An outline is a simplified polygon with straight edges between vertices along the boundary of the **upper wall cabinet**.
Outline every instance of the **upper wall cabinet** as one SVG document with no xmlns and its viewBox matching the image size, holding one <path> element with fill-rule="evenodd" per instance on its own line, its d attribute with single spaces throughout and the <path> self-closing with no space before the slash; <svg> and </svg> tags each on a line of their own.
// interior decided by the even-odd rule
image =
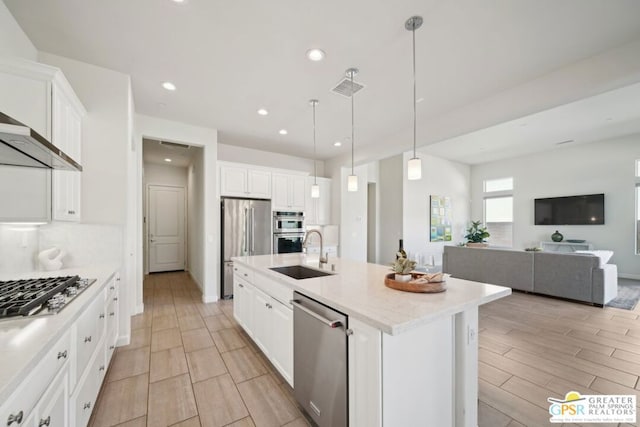
<svg viewBox="0 0 640 427">
<path fill-rule="evenodd" d="M 81 163 L 81 137 L 82 119 L 86 112 L 67 80 L 59 69 L 35 62 L 12 58 L 0 58 L 0 111 L 32 128 L 74 159 Z M 76 221 L 80 220 L 80 191 L 81 173 L 68 171 L 52 171 L 52 211 L 54 220 Z M 41 192 L 37 192 L 39 200 Z"/>
<path fill-rule="evenodd" d="M 311 187 L 316 181 L 312 175 L 306 178 L 307 185 L 305 192 L 306 200 L 305 223 L 308 225 L 325 225 L 330 224 L 331 198 L 331 179 L 327 178 L 319 177 L 316 180 L 320 190 L 320 198 L 311 198 Z"/>
<path fill-rule="evenodd" d="M 306 177 L 302 175 L 294 175 L 274 173 L 272 176 L 272 210 L 284 210 L 305 211 L 305 206 L 306 182 Z"/>
<path fill-rule="evenodd" d="M 271 172 L 264 170 L 232 165 L 220 165 L 220 196 L 243 197 L 267 199 L 271 199 Z"/>
</svg>

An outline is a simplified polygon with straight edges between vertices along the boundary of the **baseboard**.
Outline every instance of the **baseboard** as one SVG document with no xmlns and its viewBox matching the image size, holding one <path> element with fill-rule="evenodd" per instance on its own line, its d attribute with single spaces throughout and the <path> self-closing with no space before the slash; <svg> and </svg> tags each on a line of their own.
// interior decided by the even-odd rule
<svg viewBox="0 0 640 427">
<path fill-rule="evenodd" d="M 621 273 L 617 275 L 620 278 L 638 280 L 640 280 L 640 275 L 638 274 L 631 274 Z"/>
<path fill-rule="evenodd" d="M 119 336 L 117 341 L 116 344 L 117 347 L 129 345 L 131 340 L 131 336 L 129 335 L 125 335 L 123 336 Z"/>
<path fill-rule="evenodd" d="M 219 298 L 218 297 L 217 295 L 209 296 L 203 294 L 202 299 L 203 302 L 206 303 L 217 302 Z"/>
</svg>

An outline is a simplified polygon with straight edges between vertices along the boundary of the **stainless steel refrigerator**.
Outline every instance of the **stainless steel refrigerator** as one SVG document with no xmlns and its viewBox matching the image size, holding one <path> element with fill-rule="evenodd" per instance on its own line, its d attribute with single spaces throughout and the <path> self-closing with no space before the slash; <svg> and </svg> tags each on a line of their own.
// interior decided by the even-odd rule
<svg viewBox="0 0 640 427">
<path fill-rule="evenodd" d="M 222 239 L 221 243 L 222 261 L 223 265 L 221 281 L 221 297 L 230 298 L 233 294 L 233 263 L 230 258 L 237 256 L 270 254 L 272 245 L 271 214 L 271 202 L 266 200 L 223 198 L 221 202 L 221 233 Z"/>
</svg>

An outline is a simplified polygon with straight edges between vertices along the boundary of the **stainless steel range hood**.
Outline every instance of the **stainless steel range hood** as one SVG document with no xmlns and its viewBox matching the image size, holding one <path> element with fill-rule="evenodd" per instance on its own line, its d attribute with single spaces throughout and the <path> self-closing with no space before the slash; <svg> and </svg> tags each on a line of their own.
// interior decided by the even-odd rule
<svg viewBox="0 0 640 427">
<path fill-rule="evenodd" d="M 54 169 L 78 171 L 82 171 L 82 167 L 76 161 L 56 147 L 35 131 L 27 126 L 0 112 L 0 165 L 7 165 Z"/>
</svg>

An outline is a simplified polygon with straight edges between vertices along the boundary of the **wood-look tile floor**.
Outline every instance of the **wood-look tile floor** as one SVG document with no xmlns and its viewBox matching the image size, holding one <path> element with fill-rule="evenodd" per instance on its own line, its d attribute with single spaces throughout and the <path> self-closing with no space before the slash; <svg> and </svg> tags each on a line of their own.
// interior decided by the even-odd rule
<svg viewBox="0 0 640 427">
<path fill-rule="evenodd" d="M 186 272 L 152 274 L 145 278 L 144 287 L 145 312 L 132 318 L 132 335 L 130 345 L 118 348 L 113 358 L 89 425 L 93 427 L 119 426 L 124 427 L 154 427 L 173 426 L 177 427 L 220 426 L 249 427 L 274 426 L 301 427 L 309 425 L 297 406 L 291 389 L 234 320 L 231 300 L 208 304 L 201 303 L 201 292 Z"/>
<path fill-rule="evenodd" d="M 203 305 L 200 292 L 187 273 L 166 273 L 147 276 L 144 285 L 145 312 L 132 318 L 131 345 L 117 349 L 90 423 L 92 427 L 114 426 L 140 427 L 149 426 L 282 426 L 295 427 L 308 425 L 296 404 L 289 387 L 233 319 L 231 300 Z M 540 296 L 514 292 L 511 296 L 480 307 L 479 370 L 479 427 L 550 426 L 547 397 L 562 398 L 570 389 L 585 394 L 636 394 L 640 405 L 640 307 L 630 311 L 606 307 L 605 309 Z"/>
</svg>

